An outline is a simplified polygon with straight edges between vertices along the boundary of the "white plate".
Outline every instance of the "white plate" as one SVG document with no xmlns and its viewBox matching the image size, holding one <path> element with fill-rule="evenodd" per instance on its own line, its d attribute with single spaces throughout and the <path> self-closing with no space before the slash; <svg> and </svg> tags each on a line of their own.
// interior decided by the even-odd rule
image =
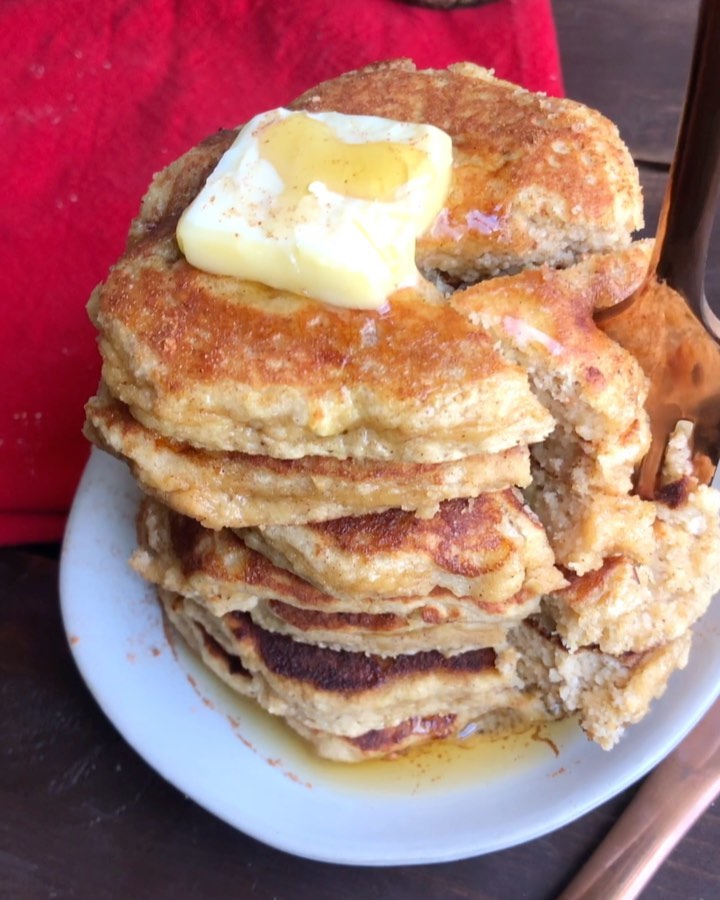
<svg viewBox="0 0 720 900">
<path fill-rule="evenodd" d="M 352 767 L 316 761 L 284 726 L 234 695 L 204 669 L 175 641 L 169 644 L 152 589 L 130 571 L 126 561 L 133 548 L 137 491 L 124 465 L 95 450 L 86 469 L 71 512 L 63 550 L 60 581 L 63 617 L 71 648 L 82 675 L 105 713 L 125 738 L 162 776 L 205 808 L 255 838 L 286 851 L 317 860 L 364 865 L 397 865 L 460 859 L 505 848 L 539 836 L 564 825 L 619 792 L 648 771 L 693 727 L 715 698 L 720 680 L 720 604 L 716 603 L 699 628 L 688 668 L 674 675 L 666 693 L 643 722 L 633 728 L 610 754 L 589 743 L 570 722 L 534 735 L 449 749 L 436 745 L 405 763 L 381 761 Z"/>
</svg>

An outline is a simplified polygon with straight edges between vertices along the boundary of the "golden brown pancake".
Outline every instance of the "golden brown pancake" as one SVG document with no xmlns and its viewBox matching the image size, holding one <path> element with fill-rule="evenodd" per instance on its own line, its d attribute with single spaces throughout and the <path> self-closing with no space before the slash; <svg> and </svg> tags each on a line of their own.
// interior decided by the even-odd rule
<svg viewBox="0 0 720 900">
<path fill-rule="evenodd" d="M 134 417 L 160 435 L 208 449 L 290 458 L 314 455 L 435 463 L 480 453 L 497 452 L 544 438 L 554 421 L 531 392 L 524 369 L 502 359 L 490 339 L 464 317 L 410 289 L 395 293 L 388 312 L 346 310 L 249 282 L 207 274 L 189 266 L 179 255 L 172 231 L 165 225 L 130 247 L 90 302 L 91 315 L 98 329 L 104 380 L 113 395 L 128 405 Z"/>
<path fill-rule="evenodd" d="M 289 105 L 292 109 L 332 110 L 348 114 L 375 115 L 436 125 L 452 135 L 454 160 L 451 190 L 437 224 L 419 240 L 418 261 L 422 270 L 436 269 L 467 283 L 501 272 L 543 264 L 567 265 L 582 255 L 627 245 L 631 234 L 643 227 L 642 196 L 634 163 L 614 124 L 597 112 L 571 100 L 535 94 L 493 77 L 489 71 L 469 63 L 456 64 L 445 70 L 417 70 L 410 60 L 395 60 L 367 67 L 316 86 Z M 156 176 L 131 231 L 131 240 L 139 240 L 169 218 L 178 218 L 237 135 L 236 129 L 215 133 Z"/>
<path fill-rule="evenodd" d="M 313 456 L 284 461 L 272 457 L 204 450 L 163 438 L 136 422 L 125 405 L 113 399 L 103 387 L 86 407 L 86 435 L 96 444 L 127 462 L 144 490 L 183 514 L 190 515 L 210 528 L 243 527 L 269 523 L 290 524 L 362 514 L 397 507 L 432 516 L 441 500 L 501 489 L 512 485 L 525 486 L 531 481 L 528 447 L 518 447 L 495 454 L 481 454 L 446 463 L 430 464 L 367 460 L 339 460 L 332 457 Z"/>
<path fill-rule="evenodd" d="M 320 756 L 340 762 L 355 762 L 382 757 L 392 757 L 414 745 L 458 735 L 466 728 L 489 732 L 514 730 L 551 718 L 539 695 L 529 692 L 514 692 L 509 701 L 510 706 L 496 709 L 478 716 L 474 715 L 472 705 L 465 711 L 420 716 L 412 715 L 393 725 L 373 729 L 352 737 L 312 725 L 290 712 L 277 712 L 293 730 L 309 742 Z M 283 704 L 266 686 L 261 669 L 254 672 L 245 667 L 241 657 L 242 650 L 235 641 L 228 650 L 197 617 L 187 613 L 185 604 L 176 595 L 164 594 L 162 600 L 166 615 L 179 634 L 210 670 L 241 696 L 252 698 L 269 711 L 282 710 Z M 246 656 L 252 654 L 250 642 L 245 640 Z M 482 667 L 477 674 L 482 679 Z"/>
<path fill-rule="evenodd" d="M 442 588 L 460 597 L 468 595 L 480 598 L 487 603 L 502 604 L 522 591 L 537 595 L 554 589 L 552 585 L 565 582 L 557 569 L 541 523 L 524 504 L 520 493 L 510 490 L 488 493 L 472 499 L 444 501 L 433 518 L 422 519 L 400 510 L 296 526 L 266 526 L 238 531 L 244 541 L 279 565 L 342 599 L 429 595 L 434 588 Z"/>
<path fill-rule="evenodd" d="M 631 233 L 642 226 L 642 200 L 634 164 L 614 125 L 598 113 L 570 100 L 546 97 L 494 78 L 489 71 L 468 63 L 450 66 L 448 70 L 417 70 L 410 60 L 396 60 L 354 71 L 312 89 L 290 105 L 294 108 L 383 116 L 400 120 L 430 123 L 448 132 L 453 138 L 454 163 L 452 183 L 445 210 L 419 242 L 418 255 L 421 268 L 436 269 L 467 283 L 485 276 L 538 264 L 567 265 L 581 254 L 627 245 Z"/>
<path fill-rule="evenodd" d="M 407 719 L 409 709 L 416 718 L 453 714 L 463 718 L 478 717 L 499 708 L 511 707 L 518 691 L 513 652 L 485 648 L 447 657 L 434 650 L 390 658 L 333 650 L 293 641 L 290 637 L 266 631 L 255 625 L 246 613 L 229 613 L 218 619 L 194 602 L 161 590 L 160 595 L 166 614 L 193 648 L 207 660 L 205 633 L 216 642 L 253 677 L 247 691 L 268 711 L 313 729 L 319 729 L 354 738 L 373 730 L 398 726 Z"/>
<path fill-rule="evenodd" d="M 133 417 L 162 436 L 208 449 L 289 458 L 314 455 L 436 463 L 540 441 L 555 423 L 528 389 L 526 371 L 497 353 L 493 339 L 442 303 L 444 299 L 429 282 L 393 293 L 386 313 L 336 309 L 252 282 L 201 273 L 183 261 L 173 234 L 177 220 L 233 138 L 231 133 L 215 136 L 156 177 L 131 232 L 126 253 L 91 300 L 90 311 L 100 335 L 104 379 L 113 395 L 129 406 Z M 473 280 L 483 257 L 502 247 L 505 257 L 488 265 L 487 272 L 544 262 L 569 264 L 581 252 L 626 244 L 640 217 L 638 177 L 614 127 L 600 116 L 572 102 L 539 97 L 499 81 L 474 66 L 460 66 L 444 72 L 418 72 L 403 62 L 352 73 L 318 88 L 297 101 L 300 106 L 360 113 L 372 111 L 398 119 L 432 122 L 448 131 L 455 143 L 453 178 L 448 204 L 419 253 L 425 267 L 447 269 L 452 277 Z M 492 220 L 499 223 L 488 230 L 480 223 Z"/>
<path fill-rule="evenodd" d="M 434 588 L 428 595 L 379 598 L 358 597 L 351 604 L 325 592 L 288 571 L 275 566 L 268 558 L 247 547 L 231 530 L 210 531 L 188 517 L 181 516 L 156 501 L 145 498 L 138 515 L 138 547 L 130 562 L 145 579 L 196 601 L 216 617 L 232 611 L 246 611 L 266 630 L 282 632 L 307 643 L 393 656 L 432 648 L 447 653 L 502 643 L 508 628 L 538 609 L 538 591 L 525 590 L 499 604 L 474 597 L 457 597 L 443 588 Z"/>
<path fill-rule="evenodd" d="M 434 650 L 448 656 L 503 643 L 513 622 L 522 620 L 522 609 L 536 607 L 535 599 L 522 595 L 508 616 L 486 616 L 484 621 L 477 620 L 429 622 L 422 619 L 422 610 L 403 615 L 399 613 L 341 612 L 331 613 L 303 609 L 275 600 L 258 603 L 250 612 L 253 622 L 266 630 L 287 635 L 298 641 L 338 650 L 367 653 L 378 656 L 399 656 Z M 515 619 L 512 614 L 516 609 L 517 613 Z M 429 602 L 427 609 L 433 609 Z"/>
</svg>

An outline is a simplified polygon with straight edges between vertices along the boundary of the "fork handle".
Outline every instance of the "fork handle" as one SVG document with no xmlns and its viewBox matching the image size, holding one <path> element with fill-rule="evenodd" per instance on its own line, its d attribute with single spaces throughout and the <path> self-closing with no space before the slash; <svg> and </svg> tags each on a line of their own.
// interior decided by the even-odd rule
<svg viewBox="0 0 720 900">
<path fill-rule="evenodd" d="M 704 270 L 720 184 L 720 67 L 717 56 L 720 45 L 720 0 L 701 0 L 693 57 L 675 156 L 672 164 L 659 222 L 654 264 L 658 279 L 664 280 L 684 297 L 702 322 Z"/>
<path fill-rule="evenodd" d="M 691 733 L 648 777 L 616 824 L 558 900 L 630 900 L 638 896 L 663 861 L 720 790 L 720 700 L 718 700 Z"/>
</svg>

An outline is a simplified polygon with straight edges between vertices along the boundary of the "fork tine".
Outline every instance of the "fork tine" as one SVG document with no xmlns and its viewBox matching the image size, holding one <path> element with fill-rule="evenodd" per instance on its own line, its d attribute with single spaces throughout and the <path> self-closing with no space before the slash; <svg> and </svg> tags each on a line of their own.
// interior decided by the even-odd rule
<svg viewBox="0 0 720 900">
<path fill-rule="evenodd" d="M 644 499 L 649 500 L 656 499 L 658 492 L 658 484 L 668 442 L 678 421 L 682 418 L 682 410 L 674 404 L 658 410 L 657 408 L 653 410 L 651 445 L 639 468 L 636 478 L 635 492 Z"/>
</svg>

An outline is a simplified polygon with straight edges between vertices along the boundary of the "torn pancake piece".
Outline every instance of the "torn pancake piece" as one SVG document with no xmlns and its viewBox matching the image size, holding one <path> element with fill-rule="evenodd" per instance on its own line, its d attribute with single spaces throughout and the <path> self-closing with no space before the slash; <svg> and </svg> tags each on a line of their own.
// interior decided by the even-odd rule
<svg viewBox="0 0 720 900">
<path fill-rule="evenodd" d="M 654 509 L 630 493 L 634 469 L 648 450 L 650 437 L 649 420 L 644 405 L 649 384 L 636 359 L 597 328 L 592 317 L 596 307 L 621 302 L 641 284 L 647 268 L 651 244 L 639 241 L 623 250 L 593 255 L 566 270 L 539 269 L 485 282 L 452 295 L 451 304 L 494 337 L 506 358 L 526 366 L 534 390 L 556 419 L 554 432 L 532 447 L 534 483 L 528 492 L 529 502 L 543 523 L 559 564 L 580 575 L 601 567 L 606 557 L 625 554 L 643 563 L 651 553 Z"/>
<path fill-rule="evenodd" d="M 531 618 L 510 632 L 510 641 L 519 654 L 518 673 L 527 690 L 537 690 L 544 698 L 550 713 L 558 716 L 578 714 L 581 727 L 588 737 L 605 749 L 610 750 L 621 737 L 626 727 L 639 721 L 646 715 L 652 702 L 663 694 L 672 673 L 686 666 L 693 635 L 688 631 L 675 639 L 642 652 L 616 655 L 604 653 L 594 646 L 580 647 L 573 651 L 568 650 L 553 631 L 552 623 L 540 617 Z"/>
<path fill-rule="evenodd" d="M 611 301 L 615 304 L 630 296 L 645 278 L 652 243 L 639 242 L 624 250 L 590 256 L 564 271 L 544 268 L 486 281 L 451 296 L 451 305 L 492 337 L 508 361 L 519 363 L 527 370 L 534 390 L 562 428 L 576 437 L 593 456 L 606 483 L 619 492 L 629 490 L 632 470 L 649 448 L 649 424 L 644 405 L 648 389 L 648 381 L 636 359 L 597 328 L 592 318 L 595 307 Z"/>
<path fill-rule="evenodd" d="M 656 514 L 654 505 L 629 492 L 631 465 L 624 465 L 617 481 L 610 480 L 592 453 L 592 445 L 585 445 L 570 429 L 558 427 L 546 441 L 532 448 L 533 483 L 527 494 L 529 503 L 543 523 L 558 564 L 577 574 L 584 574 L 600 568 L 609 557 L 625 555 L 640 563 L 648 562 L 653 552 L 653 524 Z M 617 439 L 616 454 L 622 456 L 624 440 L 622 436 Z"/>
<path fill-rule="evenodd" d="M 658 500 L 651 503 L 632 498 L 654 514 L 647 533 L 651 541 L 649 553 L 638 559 L 637 545 L 631 542 L 629 555 L 613 555 L 606 559 L 601 567 L 581 576 L 570 575 L 568 587 L 547 596 L 543 604 L 565 646 L 573 650 L 583 645 L 595 644 L 606 653 L 643 652 L 680 637 L 705 613 L 715 593 L 720 590 L 720 496 L 717 491 L 700 484 L 692 473 L 690 454 L 690 423 L 680 423 L 668 445 Z M 632 517 L 627 516 L 620 520 L 628 527 Z"/>
</svg>

